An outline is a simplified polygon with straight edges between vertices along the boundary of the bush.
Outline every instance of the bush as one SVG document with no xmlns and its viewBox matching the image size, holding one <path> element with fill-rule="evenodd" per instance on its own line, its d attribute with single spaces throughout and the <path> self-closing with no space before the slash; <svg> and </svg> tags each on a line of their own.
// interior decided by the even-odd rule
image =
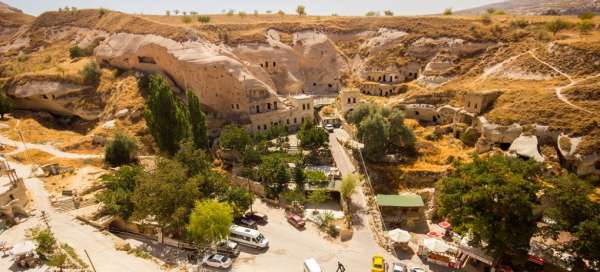
<svg viewBox="0 0 600 272">
<path fill-rule="evenodd" d="M 112 140 L 107 143 L 105 150 L 105 160 L 109 165 L 114 166 L 119 166 L 125 164 L 131 163 L 136 161 L 136 157 L 137 145 L 133 139 L 119 132 L 117 132 Z"/>
<path fill-rule="evenodd" d="M 488 25 L 492 23 L 492 20 L 490 15 L 489 14 L 485 14 L 483 15 L 482 15 L 481 19 L 482 23 Z"/>
<path fill-rule="evenodd" d="M 592 22 L 592 21 L 588 19 L 580 21 L 576 25 L 577 29 L 582 33 L 585 34 L 589 33 L 595 26 Z"/>
<path fill-rule="evenodd" d="M 590 20 L 595 17 L 595 13 L 591 12 L 585 12 L 578 15 L 578 17 L 582 20 Z"/>
<path fill-rule="evenodd" d="M 306 10 L 305 6 L 301 5 L 298 5 L 296 9 L 296 13 L 300 16 L 305 16 L 306 14 Z"/>
<path fill-rule="evenodd" d="M 453 14 L 452 8 L 446 8 L 443 13 L 443 15 L 448 16 Z"/>
<path fill-rule="evenodd" d="M 192 20 L 191 16 L 184 15 L 183 17 L 182 15 L 182 22 L 186 24 L 191 23 L 192 21 Z"/>
<path fill-rule="evenodd" d="M 465 145 L 470 146 L 474 146 L 480 136 L 480 134 L 474 129 L 468 129 L 460 135 L 460 139 Z"/>
<path fill-rule="evenodd" d="M 316 183 L 326 181 L 328 180 L 327 176 L 321 171 L 306 170 L 305 173 L 306 180 L 307 180 L 311 183 Z"/>
<path fill-rule="evenodd" d="M 384 13 L 386 16 L 394 16 L 394 13 L 390 10 L 385 10 Z"/>
<path fill-rule="evenodd" d="M 280 10 L 276 13 L 280 16 L 284 16 L 285 14 L 285 12 L 281 10 Z"/>
<path fill-rule="evenodd" d="M 364 15 L 370 17 L 377 16 L 377 13 L 373 11 L 369 11 Z"/>
<path fill-rule="evenodd" d="M 233 16 L 234 14 L 234 10 L 233 9 L 229 9 L 226 14 L 228 16 Z"/>
<path fill-rule="evenodd" d="M 206 15 L 202 15 L 197 17 L 197 20 L 202 23 L 206 23 L 210 22 L 211 18 L 211 17 Z"/>
<path fill-rule="evenodd" d="M 247 13 L 243 11 L 239 11 L 238 14 L 241 18 L 245 18 L 247 15 Z"/>
<path fill-rule="evenodd" d="M 92 85 L 96 85 L 98 84 L 100 80 L 101 72 L 100 68 L 96 62 L 91 62 L 87 64 L 86 64 L 82 70 L 80 71 L 80 75 L 82 76 L 84 84 Z"/>
<path fill-rule="evenodd" d="M 560 19 L 556 19 L 556 20 L 549 22 L 546 24 L 546 28 L 555 35 L 560 31 L 566 29 L 570 27 L 570 24 Z"/>
<path fill-rule="evenodd" d="M 292 191 L 287 191 L 281 194 L 282 199 L 288 203 L 291 203 L 295 201 L 301 204 L 305 204 L 306 202 L 306 198 L 303 191 L 298 190 L 294 190 Z"/>
<path fill-rule="evenodd" d="M 516 28 L 521 28 L 521 29 L 525 28 L 529 25 L 529 21 L 520 19 L 519 20 L 515 20 L 510 22 L 511 27 Z"/>
<path fill-rule="evenodd" d="M 74 46 L 69 49 L 70 57 L 71 58 L 73 59 L 85 56 L 84 50 L 78 46 Z"/>
<path fill-rule="evenodd" d="M 100 8 L 99 11 L 100 16 L 104 16 L 106 14 L 110 12 L 111 11 L 105 8 Z"/>
<path fill-rule="evenodd" d="M 13 100 L 2 92 L 0 94 L 0 119 L 4 119 L 4 115 L 7 113 L 11 113 L 14 108 L 14 104 Z"/>
<path fill-rule="evenodd" d="M 308 202 L 314 204 L 320 204 L 325 202 L 329 200 L 330 198 L 329 192 L 325 190 L 321 189 L 319 189 L 309 193 L 309 195 L 307 199 Z"/>
</svg>

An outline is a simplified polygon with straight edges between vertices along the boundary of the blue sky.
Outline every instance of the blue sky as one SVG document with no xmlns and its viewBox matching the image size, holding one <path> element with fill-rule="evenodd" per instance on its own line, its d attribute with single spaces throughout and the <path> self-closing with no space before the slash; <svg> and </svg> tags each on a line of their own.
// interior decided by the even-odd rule
<svg viewBox="0 0 600 272">
<path fill-rule="evenodd" d="M 167 9 L 172 10 L 177 9 L 181 10 L 194 11 L 201 13 L 219 13 L 224 9 L 243 10 L 249 12 L 256 10 L 263 12 L 267 10 L 283 10 L 287 13 L 294 11 L 296 6 L 300 4 L 305 5 L 309 15 L 329 15 L 334 12 L 340 15 L 363 15 L 368 11 L 382 11 L 388 9 L 399 15 L 416 15 L 440 13 L 446 8 L 450 7 L 456 10 L 474 7 L 500 1 L 501 0 L 293 0 L 257 0 L 253 1 L 247 0 L 172 0 L 168 1 L 160 0 L 0 0 L 29 14 L 36 15 L 49 10 L 56 10 L 60 7 L 73 6 L 80 8 L 96 8 L 100 7 L 132 13 L 157 14 L 164 14 Z"/>
</svg>

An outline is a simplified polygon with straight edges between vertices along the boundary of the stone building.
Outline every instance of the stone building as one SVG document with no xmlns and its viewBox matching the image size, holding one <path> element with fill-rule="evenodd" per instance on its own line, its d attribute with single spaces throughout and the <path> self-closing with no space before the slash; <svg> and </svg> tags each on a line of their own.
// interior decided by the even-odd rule
<svg viewBox="0 0 600 272">
<path fill-rule="evenodd" d="M 471 113 L 480 114 L 486 111 L 495 101 L 501 94 L 501 92 L 497 90 L 487 90 L 489 91 L 472 92 L 465 94 L 464 101 L 464 109 Z"/>
<path fill-rule="evenodd" d="M 360 94 L 359 90 L 354 88 L 346 88 L 341 91 L 336 99 L 336 107 L 338 111 L 341 115 L 344 115 L 350 111 L 354 110 L 358 106 L 359 102 L 358 98 Z"/>
<path fill-rule="evenodd" d="M 20 215 L 28 216 L 25 210 L 25 207 L 29 201 L 29 198 L 27 194 L 27 190 L 22 179 L 18 177 L 14 169 L 10 169 L 8 163 L 4 160 L 0 160 L 0 216 L 4 217 L 9 223 L 15 223 L 15 216 Z"/>
<path fill-rule="evenodd" d="M 423 122 L 437 123 L 441 121 L 441 116 L 434 105 L 424 104 L 407 104 L 399 106 L 405 112 L 405 118 L 410 119 L 414 119 Z"/>
</svg>

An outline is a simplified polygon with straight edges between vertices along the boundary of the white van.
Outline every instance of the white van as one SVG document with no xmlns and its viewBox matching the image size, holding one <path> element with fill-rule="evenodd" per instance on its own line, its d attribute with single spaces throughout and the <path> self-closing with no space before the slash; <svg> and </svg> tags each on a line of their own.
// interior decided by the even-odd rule
<svg viewBox="0 0 600 272">
<path fill-rule="evenodd" d="M 232 225 L 230 228 L 230 234 L 229 239 L 236 242 L 255 248 L 259 248 L 263 249 L 268 247 L 269 243 L 267 239 L 258 231 L 253 229 L 243 227 L 236 225 Z"/>
<path fill-rule="evenodd" d="M 323 271 L 320 266 L 314 258 L 309 258 L 304 261 L 304 272 L 323 272 Z"/>
</svg>

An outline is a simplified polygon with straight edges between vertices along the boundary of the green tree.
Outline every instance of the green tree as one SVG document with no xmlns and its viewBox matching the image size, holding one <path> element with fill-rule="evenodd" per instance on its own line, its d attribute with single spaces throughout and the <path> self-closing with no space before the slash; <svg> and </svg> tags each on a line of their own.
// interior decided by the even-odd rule
<svg viewBox="0 0 600 272">
<path fill-rule="evenodd" d="M 285 190 L 290 179 L 290 175 L 288 166 L 285 161 L 284 161 L 278 157 L 268 157 L 263 160 L 262 164 L 258 168 L 257 173 L 260 179 L 264 183 L 270 197 L 275 197 Z"/>
<path fill-rule="evenodd" d="M 575 271 L 583 271 L 585 260 L 592 265 L 594 269 L 599 269 L 598 264 L 600 264 L 600 203 L 591 199 L 599 197 L 594 188 L 588 181 L 579 178 L 572 174 L 567 176 L 563 176 L 552 179 L 546 194 L 549 203 L 549 207 L 544 210 L 544 215 L 556 222 L 553 224 L 549 224 L 542 230 L 556 238 L 560 231 L 567 231 L 574 235 L 576 239 L 566 244 L 561 244 L 559 250 L 566 251 L 577 257 L 574 261 Z"/>
<path fill-rule="evenodd" d="M 56 240 L 52 232 L 48 229 L 31 229 L 29 234 L 32 239 L 37 243 L 36 253 L 40 255 L 44 259 L 48 260 L 55 251 L 56 247 Z"/>
<path fill-rule="evenodd" d="M 241 188 L 233 187 L 229 187 L 231 188 L 227 191 L 222 200 L 228 203 L 232 208 L 233 213 L 234 217 L 240 217 L 249 209 L 252 204 L 254 200 L 253 194 L 246 190 Z"/>
<path fill-rule="evenodd" d="M 371 115 L 361 122 L 359 126 L 357 135 L 359 140 L 364 144 L 364 153 L 366 158 L 371 161 L 376 161 L 382 158 L 386 151 L 386 145 L 387 138 L 385 126 L 383 117 L 378 113 Z"/>
<path fill-rule="evenodd" d="M 228 191 L 230 187 L 227 177 L 219 172 L 215 171 L 208 171 L 206 172 L 191 178 L 197 180 L 193 182 L 198 184 L 198 188 L 200 193 L 201 198 L 207 199 L 209 198 L 214 199 L 218 199 L 223 198 Z"/>
<path fill-rule="evenodd" d="M 359 124 L 372 113 L 377 112 L 377 110 L 373 104 L 367 103 L 363 103 L 365 104 L 360 104 L 357 108 L 349 113 L 347 117 L 348 121 L 353 124 L 357 125 Z"/>
<path fill-rule="evenodd" d="M 301 5 L 298 5 L 296 9 L 296 13 L 300 16 L 305 16 L 306 14 L 306 10 L 305 6 Z"/>
<path fill-rule="evenodd" d="M 453 13 L 453 12 L 452 8 L 446 8 L 443 13 L 443 15 L 448 16 L 452 15 Z"/>
<path fill-rule="evenodd" d="M 282 17 L 285 16 L 285 12 L 281 10 L 280 9 L 277 13 L 278 15 Z"/>
<path fill-rule="evenodd" d="M 300 147 L 314 151 L 322 147 L 326 147 L 329 139 L 329 136 L 326 131 L 322 128 L 317 127 L 315 123 L 307 119 L 301 126 L 299 131 L 297 135 L 300 142 Z"/>
<path fill-rule="evenodd" d="M 174 156 L 175 160 L 179 162 L 186 167 L 187 171 L 187 176 L 191 177 L 207 171 L 212 167 L 210 155 L 203 150 L 196 148 L 194 144 L 188 140 L 181 143 L 179 151 Z"/>
<path fill-rule="evenodd" d="M 249 134 L 242 128 L 233 124 L 231 124 L 226 126 L 222 129 L 221 134 L 219 140 L 221 147 L 241 152 L 245 150 L 245 147 L 251 144 L 251 138 Z"/>
<path fill-rule="evenodd" d="M 403 148 L 410 153 L 414 153 L 415 149 L 415 145 L 416 139 L 411 129 L 408 128 L 404 123 L 404 113 L 399 110 L 393 110 L 388 119 L 389 121 L 389 139 L 388 141 L 392 148 L 396 150 L 400 150 Z"/>
<path fill-rule="evenodd" d="M 187 226 L 187 231 L 191 239 L 199 245 L 211 245 L 228 237 L 230 227 L 233 222 L 233 213 L 232 209 L 228 204 L 215 201 L 216 200 L 209 200 L 207 201 L 197 201 L 194 208 L 189 217 L 189 223 Z"/>
<path fill-rule="evenodd" d="M 190 16 L 185 15 L 181 17 L 182 22 L 186 24 L 191 23 L 192 21 L 192 17 Z"/>
<path fill-rule="evenodd" d="M 202 23 L 209 23 L 211 19 L 211 17 L 206 15 L 202 15 L 197 17 L 197 20 Z"/>
<path fill-rule="evenodd" d="M 294 182 L 296 185 L 297 190 L 302 191 L 304 191 L 306 178 L 304 165 L 301 163 L 297 163 L 296 166 L 293 171 L 293 176 Z"/>
<path fill-rule="evenodd" d="M 100 68 L 96 62 L 91 62 L 87 64 L 86 64 L 82 70 L 81 69 L 80 74 L 83 80 L 84 84 L 92 85 L 96 85 L 100 82 L 101 72 Z"/>
<path fill-rule="evenodd" d="M 174 155 L 179 148 L 179 144 L 183 139 L 187 138 L 190 133 L 189 117 L 187 111 L 184 106 L 173 94 L 170 87 L 165 79 L 159 75 L 152 75 L 148 83 L 149 95 L 146 104 L 144 115 L 148 126 L 152 135 L 160 150 L 168 155 Z"/>
<path fill-rule="evenodd" d="M 105 149 L 105 153 L 104 158 L 107 163 L 112 166 L 118 166 L 134 162 L 137 160 L 136 155 L 137 149 L 137 145 L 134 139 L 126 135 L 121 132 L 116 132 L 112 140 L 107 143 Z"/>
<path fill-rule="evenodd" d="M 207 149 L 209 148 L 208 129 L 206 123 L 206 118 L 204 114 L 201 110 L 200 102 L 197 96 L 192 92 L 188 90 L 187 94 L 189 118 L 191 125 L 191 132 L 193 141 L 196 148 Z"/>
<path fill-rule="evenodd" d="M 245 18 L 247 15 L 248 14 L 244 11 L 239 11 L 238 14 L 241 18 Z"/>
<path fill-rule="evenodd" d="M 471 237 L 470 244 L 477 247 L 483 248 L 495 257 L 500 257 L 507 253 L 526 258 L 531 238 L 537 229 L 536 225 L 540 216 L 533 212 L 538 205 L 537 193 L 539 189 L 537 183 L 542 169 L 541 165 L 533 161 L 525 161 L 515 158 L 496 155 L 485 159 L 474 156 L 473 162 L 466 164 L 455 164 L 456 170 L 438 182 L 437 195 L 438 213 L 443 217 L 447 217 L 453 226 L 453 230 L 462 235 L 467 235 Z"/>
<path fill-rule="evenodd" d="M 546 28 L 556 36 L 556 34 L 562 30 L 569 28 L 569 23 L 566 22 L 560 19 L 556 19 L 546 24 Z"/>
<path fill-rule="evenodd" d="M 329 192 L 323 189 L 318 189 L 313 191 L 308 194 L 307 201 L 312 204 L 321 204 L 329 200 L 330 198 Z"/>
<path fill-rule="evenodd" d="M 386 16 L 394 16 L 394 12 L 390 10 L 385 10 L 384 13 Z"/>
<path fill-rule="evenodd" d="M 136 181 L 138 177 L 143 171 L 139 166 L 130 166 L 126 165 L 119 168 L 115 173 L 103 175 L 101 178 L 102 183 L 105 185 L 106 189 L 98 194 L 98 198 L 100 202 L 102 202 L 105 210 L 108 214 L 117 215 L 127 221 L 134 212 L 134 204 L 132 200 L 133 193 L 136 187 Z"/>
<path fill-rule="evenodd" d="M 369 11 L 364 15 L 368 17 L 372 17 L 377 16 L 377 13 L 374 11 Z"/>
<path fill-rule="evenodd" d="M 135 207 L 133 217 L 137 219 L 145 219 L 152 216 L 159 224 L 163 230 L 176 235 L 182 234 L 190 212 L 193 207 L 196 200 L 200 198 L 198 179 L 188 179 L 185 167 L 178 162 L 173 160 L 162 158 L 158 158 L 156 164 L 156 169 L 152 172 L 139 175 L 137 181 L 137 185 L 132 198 Z"/>
<path fill-rule="evenodd" d="M 14 107 L 14 103 L 12 99 L 5 94 L 4 92 L 0 92 L 0 119 L 4 120 L 4 115 L 13 111 Z"/>
<path fill-rule="evenodd" d="M 347 201 L 349 201 L 350 200 L 352 195 L 355 191 L 357 186 L 360 179 L 359 175 L 354 174 L 350 174 L 343 177 L 341 185 L 341 194 L 343 198 Z"/>
<path fill-rule="evenodd" d="M 243 166 L 248 167 L 253 167 L 259 165 L 261 162 L 261 155 L 259 151 L 254 147 L 250 145 L 247 145 L 242 154 L 242 162 Z"/>
</svg>

